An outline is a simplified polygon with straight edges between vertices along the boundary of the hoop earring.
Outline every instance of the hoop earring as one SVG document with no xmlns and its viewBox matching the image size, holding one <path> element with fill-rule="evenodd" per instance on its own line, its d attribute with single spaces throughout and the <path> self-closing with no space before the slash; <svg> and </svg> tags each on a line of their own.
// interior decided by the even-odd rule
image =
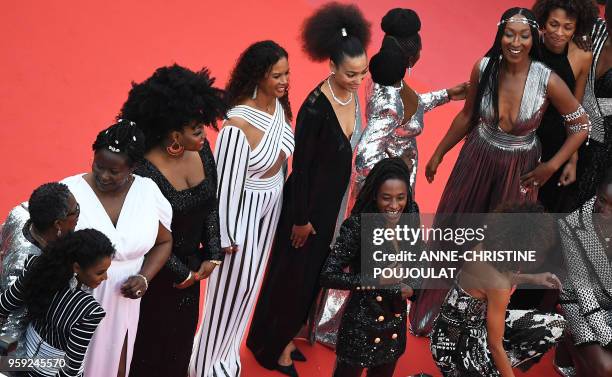
<svg viewBox="0 0 612 377">
<path fill-rule="evenodd" d="M 254 100 L 256 99 L 257 95 L 258 88 L 256 85 L 251 98 Z"/>
<path fill-rule="evenodd" d="M 172 157 L 178 157 L 182 155 L 184 151 L 184 146 L 182 146 L 179 142 L 175 140 L 170 146 L 166 147 L 166 150 L 168 154 Z"/>
</svg>

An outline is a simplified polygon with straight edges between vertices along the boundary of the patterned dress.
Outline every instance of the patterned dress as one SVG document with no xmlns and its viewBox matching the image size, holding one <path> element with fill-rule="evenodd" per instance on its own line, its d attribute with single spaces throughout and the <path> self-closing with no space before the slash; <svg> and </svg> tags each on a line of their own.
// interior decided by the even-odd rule
<svg viewBox="0 0 612 377">
<path fill-rule="evenodd" d="M 433 357 L 439 369 L 445 377 L 460 377 L 500 376 L 487 345 L 486 313 L 487 303 L 470 295 L 456 283 L 448 293 L 433 327 L 430 346 Z M 529 360 L 536 361 L 562 338 L 566 322 L 560 314 L 546 314 L 533 310 L 507 310 L 506 315 L 503 345 L 513 368 Z"/>
<path fill-rule="evenodd" d="M 286 121 L 282 105 L 277 99 L 274 115 L 243 105 L 236 106 L 228 112 L 228 118 L 242 118 L 263 133 L 263 137 L 256 147 L 252 150 L 243 131 L 229 124 L 223 127 L 218 137 L 215 150 L 215 157 L 217 165 L 221 247 L 239 246 L 236 253 L 226 255 L 223 264 L 212 273 L 208 280 L 203 318 L 196 336 L 190 362 L 189 377 L 239 376 L 241 371 L 240 348 L 245 331 L 256 301 L 258 292 L 266 267 L 280 213 L 284 180 L 283 168 L 269 178 L 267 174 L 283 154 L 286 160 L 294 151 L 294 138 L 292 128 Z"/>
</svg>

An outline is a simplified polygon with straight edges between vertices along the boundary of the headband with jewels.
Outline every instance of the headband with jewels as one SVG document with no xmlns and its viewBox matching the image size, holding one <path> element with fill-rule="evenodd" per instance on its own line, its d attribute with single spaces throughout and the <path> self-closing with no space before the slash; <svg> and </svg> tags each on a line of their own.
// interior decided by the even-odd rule
<svg viewBox="0 0 612 377">
<path fill-rule="evenodd" d="M 539 27 L 538 23 L 534 20 L 530 20 L 526 18 L 520 18 L 513 16 L 511 17 L 503 20 L 497 23 L 497 26 L 503 25 L 507 23 L 521 23 L 529 25 L 529 26 L 534 28 L 539 29 Z"/>
</svg>

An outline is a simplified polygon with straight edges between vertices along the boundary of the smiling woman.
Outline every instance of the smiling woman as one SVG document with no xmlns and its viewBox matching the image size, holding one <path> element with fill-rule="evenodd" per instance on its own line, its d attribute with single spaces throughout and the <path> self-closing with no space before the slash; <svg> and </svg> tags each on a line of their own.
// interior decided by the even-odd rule
<svg viewBox="0 0 612 377">
<path fill-rule="evenodd" d="M 284 193 L 282 210 L 271 260 L 252 321 L 247 344 L 259 363 L 269 369 L 276 369 L 290 376 L 298 375 L 291 359 L 304 361 L 304 357 L 295 347 L 292 340 L 300 330 L 319 291 L 318 277 L 334 236 L 338 215 L 344 218 L 344 205 L 351 172 L 353 151 L 361 133 L 361 123 L 356 91 L 368 71 L 368 61 L 365 51 L 370 38 L 369 24 L 356 6 L 331 3 L 322 7 L 305 21 L 302 36 L 304 50 L 314 61 L 327 61 L 332 74 L 318 84 L 305 100 L 298 114 L 296 128 L 296 148 L 291 175 L 288 179 Z"/>
<path fill-rule="evenodd" d="M 475 64 L 470 79 L 471 83 L 463 109 L 456 117 L 428 163 L 426 169 L 426 177 L 431 184 L 445 154 L 465 137 L 465 142 L 446 185 L 437 210 L 437 214 L 466 213 L 488 213 L 505 201 L 530 202 L 537 200 L 538 190 L 562 164 L 566 162 L 585 140 L 590 124 L 587 114 L 560 78 L 540 61 L 539 27 L 532 12 L 524 8 L 512 8 L 504 12 L 499 22 L 494 44 L 483 58 Z M 550 102 L 563 116 L 568 136 L 562 146 L 550 160 L 539 164 L 541 153 L 540 143 L 534 131 L 539 127 L 543 114 Z M 445 289 L 435 290 L 426 290 L 414 310 L 420 306 L 423 312 L 414 318 L 413 328 L 419 334 L 427 334 L 445 295 Z"/>
</svg>

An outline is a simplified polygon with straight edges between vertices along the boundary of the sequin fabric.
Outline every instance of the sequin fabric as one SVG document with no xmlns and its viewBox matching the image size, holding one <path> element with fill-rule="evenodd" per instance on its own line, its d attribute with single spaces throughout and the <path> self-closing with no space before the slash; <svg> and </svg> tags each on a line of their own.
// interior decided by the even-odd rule
<svg viewBox="0 0 612 377">
<path fill-rule="evenodd" d="M 0 248 L 2 259 L 2 271 L 0 275 L 0 289 L 4 292 L 10 285 L 14 283 L 21 274 L 24 268 L 26 260 L 30 255 L 41 255 L 41 250 L 25 236 L 28 234 L 29 222 L 29 213 L 27 207 L 27 203 L 22 203 L 11 211 L 2 227 Z M 16 355 L 21 355 L 25 353 L 24 346 L 25 332 L 28 322 L 26 309 L 22 308 L 11 313 L 2 324 L 1 330 L 1 335 L 10 337 L 18 340 L 18 347 L 16 351 Z"/>
<path fill-rule="evenodd" d="M 392 157 L 402 157 L 407 161 L 411 162 L 411 186 L 414 191 L 418 161 L 418 154 L 416 138 L 424 129 L 424 113 L 438 106 L 449 102 L 449 97 L 446 89 L 423 94 L 417 94 L 418 100 L 417 108 L 415 112 L 406 123 L 402 123 L 404 119 L 404 106 L 400 92 L 403 87 L 383 86 L 369 80 L 366 90 L 366 110 L 367 126 L 358 145 L 355 160 L 356 179 L 353 183 L 351 191 L 355 198 L 365 179 L 376 163 L 385 158 Z"/>
<path fill-rule="evenodd" d="M 361 280 L 360 276 L 361 262 L 361 239 L 360 216 L 350 216 L 343 224 L 338 237 L 323 268 L 321 278 L 321 285 L 325 287 L 351 291 L 342 318 L 338 334 L 336 353 L 338 362 L 366 368 L 390 363 L 395 361 L 405 352 L 407 327 L 406 300 L 402 299 L 399 289 L 361 290 Z M 347 267 L 349 272 L 344 272 Z"/>
<path fill-rule="evenodd" d="M 173 273 L 175 282 L 179 283 L 186 279 L 191 271 L 197 271 L 202 261 L 207 260 L 223 260 L 220 244 L 218 207 L 216 195 L 216 167 L 207 140 L 200 154 L 206 174 L 205 179 L 197 185 L 184 190 L 176 190 L 158 169 L 147 160 L 135 171 L 139 175 L 150 178 L 157 184 L 166 199 L 170 202 L 173 212 L 172 225 L 173 247 L 171 256 L 165 266 Z"/>
<path fill-rule="evenodd" d="M 430 338 L 431 342 L 430 347 L 435 362 L 445 377 L 459 377 L 500 376 L 488 348 L 487 340 L 486 319 L 487 305 L 485 301 L 478 300 L 467 293 L 456 283 L 448 293 L 437 317 Z M 507 310 L 506 314 L 503 346 L 513 367 L 521 365 L 525 366 L 538 361 L 540 357 L 561 339 L 566 323 L 561 315 L 541 313 L 535 310 Z"/>
<path fill-rule="evenodd" d="M 607 252 L 606 240 L 597 234 L 593 220 L 593 209 L 596 198 L 594 196 L 580 208 L 559 221 L 564 257 L 570 273 L 564 280 L 560 300 L 562 308 L 566 316 L 575 344 L 584 344 L 597 343 L 604 347 L 612 343 L 612 267 Z"/>
</svg>

